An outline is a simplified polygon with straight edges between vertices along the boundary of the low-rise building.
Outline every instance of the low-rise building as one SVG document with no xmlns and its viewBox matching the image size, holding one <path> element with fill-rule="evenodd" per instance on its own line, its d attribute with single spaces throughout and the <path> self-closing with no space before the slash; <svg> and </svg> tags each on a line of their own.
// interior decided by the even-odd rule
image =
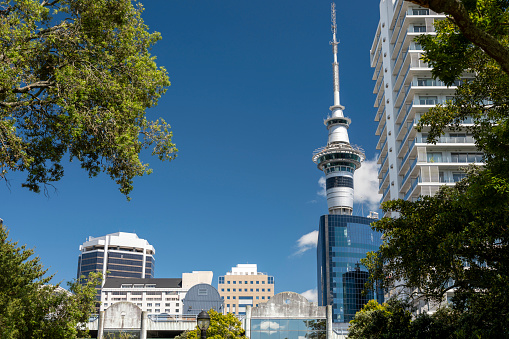
<svg viewBox="0 0 509 339">
<path fill-rule="evenodd" d="M 192 286 L 201 283 L 210 285 L 212 281 L 212 272 L 208 271 L 195 271 L 192 273 L 184 273 L 182 278 L 149 278 L 145 279 L 135 278 L 107 278 L 101 290 L 101 301 L 100 310 L 103 311 L 112 305 L 119 302 L 131 302 L 149 314 L 165 314 L 177 318 L 183 313 L 183 300 L 186 294 Z"/>
</svg>

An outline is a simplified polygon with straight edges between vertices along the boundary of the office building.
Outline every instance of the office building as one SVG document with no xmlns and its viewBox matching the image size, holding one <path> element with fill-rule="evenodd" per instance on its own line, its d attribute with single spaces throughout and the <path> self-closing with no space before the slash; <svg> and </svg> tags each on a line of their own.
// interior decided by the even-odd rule
<svg viewBox="0 0 509 339">
<path fill-rule="evenodd" d="M 227 272 L 225 276 L 220 276 L 218 280 L 218 291 L 225 303 L 224 313 L 232 313 L 238 315 L 245 315 L 247 305 L 256 306 L 260 303 L 265 302 L 274 296 L 274 277 L 257 271 L 257 264 L 239 264 L 235 267 L 232 267 L 231 271 Z"/>
<path fill-rule="evenodd" d="M 118 232 L 99 237 L 91 237 L 79 247 L 80 253 L 78 263 L 78 268 L 77 277 L 86 276 L 91 272 L 102 272 L 104 278 L 154 278 L 154 266 L 155 262 L 154 258 L 155 250 L 153 246 L 149 244 L 147 240 L 141 239 L 133 233 Z"/>
<path fill-rule="evenodd" d="M 184 273 L 181 278 L 107 278 L 101 290 L 101 301 L 100 310 L 103 311 L 109 307 L 119 302 L 130 302 L 149 314 L 164 314 L 173 318 L 179 318 L 183 313 L 183 301 L 188 291 L 192 290 L 193 286 L 202 284 L 209 285 L 212 283 L 212 271 L 194 271 L 191 273 Z"/>
<path fill-rule="evenodd" d="M 446 104 L 454 95 L 457 85 L 474 76 L 467 73 L 452 86 L 448 87 L 441 81 L 432 78 L 430 67 L 420 59 L 423 53 L 421 46 L 413 39 L 422 34 L 434 34 L 434 21 L 445 19 L 445 16 L 403 0 L 381 0 L 380 5 L 380 20 L 371 49 L 371 65 L 374 69 L 374 75 L 376 100 L 374 105 L 377 109 L 375 119 L 379 123 L 375 134 L 380 137 L 376 148 L 380 150 L 379 165 L 379 193 L 383 194 L 381 202 L 396 199 L 402 199 L 413 201 L 420 195 L 434 195 L 441 185 L 452 185 L 466 176 L 462 168 L 473 163 L 481 164 L 482 156 L 476 149 L 472 135 L 465 130 L 448 130 L 433 144 L 426 143 L 428 128 L 418 132 L 415 127 L 421 116 L 436 104 Z M 473 120 L 465 119 L 464 126 L 471 126 Z"/>
<path fill-rule="evenodd" d="M 102 311 L 115 304 L 121 302 L 131 302 L 147 313 L 154 314 L 164 313 L 178 316 L 182 314 L 182 300 L 186 291 L 182 289 L 182 279 L 178 278 L 107 278 L 101 290 L 101 301 L 100 310 Z"/>
<path fill-rule="evenodd" d="M 315 151 L 313 158 L 319 169 L 324 172 L 326 180 L 326 194 L 329 214 L 320 217 L 317 254 L 318 301 L 320 306 L 332 305 L 332 319 L 338 331 L 346 330 L 349 322 L 368 300 L 375 298 L 382 302 L 384 297 L 375 291 L 366 297 L 361 295 L 367 276 L 367 269 L 360 264 L 360 259 L 364 258 L 369 251 L 377 251 L 381 243 L 380 234 L 370 229 L 370 224 L 375 219 L 359 216 L 353 216 L 354 173 L 364 159 L 364 153 L 360 148 L 350 145 L 347 129 L 352 120 L 344 116 L 345 107 L 340 104 L 339 81 L 339 68 L 337 56 L 338 48 L 338 43 L 336 39 L 336 19 L 335 4 L 332 8 L 333 57 L 334 105 L 330 107 L 331 113 L 324 122 L 329 132 L 327 146 Z"/>
</svg>

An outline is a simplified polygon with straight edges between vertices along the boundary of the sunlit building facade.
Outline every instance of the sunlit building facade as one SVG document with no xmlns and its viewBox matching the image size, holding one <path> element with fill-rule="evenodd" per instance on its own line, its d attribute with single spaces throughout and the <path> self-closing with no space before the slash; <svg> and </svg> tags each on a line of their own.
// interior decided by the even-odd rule
<svg viewBox="0 0 509 339">
<path fill-rule="evenodd" d="M 332 305 L 332 320 L 337 323 L 348 323 L 354 316 L 369 300 L 374 299 L 383 302 L 383 291 L 372 290 L 365 294 L 363 292 L 368 276 L 367 270 L 360 264 L 360 260 L 366 257 L 366 252 L 377 251 L 381 243 L 380 234 L 371 229 L 370 224 L 374 219 L 358 216 L 334 215 L 323 215 L 320 219 L 317 250 L 318 284 L 318 301 L 320 305 Z"/>
<path fill-rule="evenodd" d="M 258 271 L 257 264 L 238 264 L 223 276 L 218 277 L 218 291 L 224 301 L 224 313 L 232 313 L 238 315 L 245 315 L 247 306 L 258 306 L 259 303 L 263 303 L 271 299 L 274 295 L 274 288 L 275 284 L 274 277 Z"/>
<path fill-rule="evenodd" d="M 396 199 L 402 199 L 413 201 L 420 195 L 434 195 L 442 185 L 452 185 L 466 176 L 463 169 L 470 164 L 482 164 L 482 154 L 476 150 L 474 138 L 465 130 L 446 129 L 444 134 L 433 145 L 426 142 L 429 129 L 425 127 L 420 132 L 416 130 L 416 125 L 422 115 L 437 104 L 445 104 L 454 97 L 456 86 L 474 76 L 466 73 L 452 85 L 448 87 L 438 79 L 433 79 L 430 66 L 421 60 L 423 52 L 421 46 L 413 39 L 423 34 L 435 34 L 434 21 L 445 19 L 444 15 L 403 0 L 381 0 L 380 5 L 380 20 L 371 49 L 371 66 L 375 69 L 373 74 L 376 112 L 375 119 L 378 123 L 376 134 L 379 138 L 377 148 L 381 152 L 378 161 L 380 165 L 378 176 L 379 180 L 379 193 L 383 195 L 381 202 Z M 464 127 L 472 126 L 472 119 L 463 120 Z"/>
<path fill-rule="evenodd" d="M 91 237 L 79 247 L 80 253 L 78 261 L 77 277 L 86 276 L 91 272 L 102 272 L 103 276 L 107 278 L 154 278 L 155 250 L 153 246 L 149 244 L 147 240 L 141 239 L 134 233 L 118 232 L 99 237 Z"/>
</svg>

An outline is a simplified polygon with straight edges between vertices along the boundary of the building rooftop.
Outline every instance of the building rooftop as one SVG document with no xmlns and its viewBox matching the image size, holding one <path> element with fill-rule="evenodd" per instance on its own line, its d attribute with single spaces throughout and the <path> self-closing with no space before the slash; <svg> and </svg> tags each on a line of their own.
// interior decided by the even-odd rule
<svg viewBox="0 0 509 339">
<path fill-rule="evenodd" d="M 125 278 L 107 278 L 103 287 L 104 288 L 122 288 L 122 285 L 139 285 L 143 285 L 143 288 L 148 287 L 147 285 L 151 285 L 150 287 L 155 288 L 182 288 L 182 279 L 180 278 Z"/>
</svg>

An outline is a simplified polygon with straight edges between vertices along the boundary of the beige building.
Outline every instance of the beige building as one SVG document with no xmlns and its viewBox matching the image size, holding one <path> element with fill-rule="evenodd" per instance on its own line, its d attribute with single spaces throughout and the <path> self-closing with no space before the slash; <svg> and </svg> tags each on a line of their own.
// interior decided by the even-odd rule
<svg viewBox="0 0 509 339">
<path fill-rule="evenodd" d="M 232 267 L 232 270 L 225 275 L 219 277 L 218 284 L 218 290 L 224 302 L 224 313 L 232 313 L 238 315 L 246 315 L 246 306 L 256 307 L 260 303 L 268 302 L 274 295 L 274 277 L 257 271 L 257 264 L 239 264 L 235 267 Z"/>
</svg>

